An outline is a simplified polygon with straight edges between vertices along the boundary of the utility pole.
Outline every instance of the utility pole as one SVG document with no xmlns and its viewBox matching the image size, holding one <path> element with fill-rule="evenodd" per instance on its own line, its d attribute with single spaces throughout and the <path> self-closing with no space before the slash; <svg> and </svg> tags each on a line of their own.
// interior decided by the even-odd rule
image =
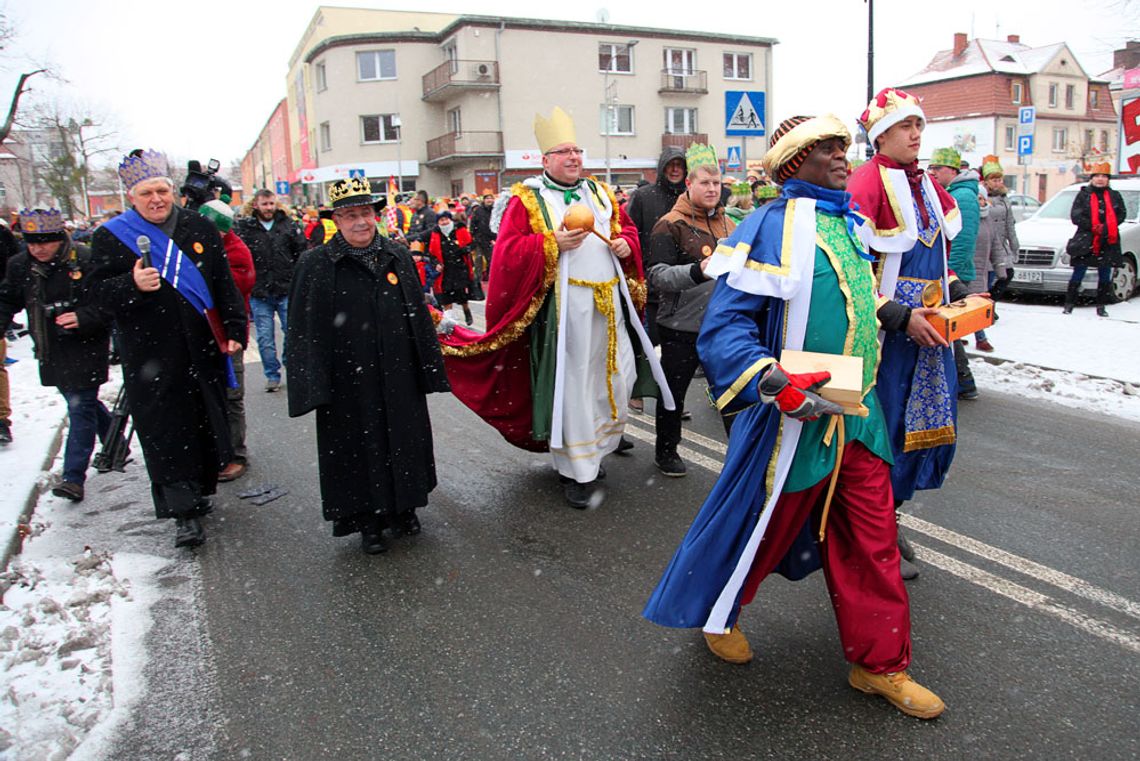
<svg viewBox="0 0 1140 761">
<path fill-rule="evenodd" d="M 874 46 L 873 23 L 874 16 L 873 9 L 874 0 L 867 0 L 868 10 L 867 53 L 867 101 L 869 104 L 875 95 L 874 86 Z M 874 154 L 874 145 L 868 136 L 866 148 L 866 155 L 868 160 L 872 158 Z"/>
</svg>

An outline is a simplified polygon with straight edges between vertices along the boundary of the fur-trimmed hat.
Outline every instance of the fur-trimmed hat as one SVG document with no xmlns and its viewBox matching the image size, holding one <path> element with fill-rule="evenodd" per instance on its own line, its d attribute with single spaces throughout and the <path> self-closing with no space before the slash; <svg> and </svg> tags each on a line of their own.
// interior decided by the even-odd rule
<svg viewBox="0 0 1140 761">
<path fill-rule="evenodd" d="M 921 106 L 919 98 L 896 88 L 885 88 L 878 93 L 858 120 L 867 134 L 869 142 L 874 145 L 876 139 L 892 126 L 911 116 L 917 116 L 925 122 L 926 118 Z"/>
</svg>

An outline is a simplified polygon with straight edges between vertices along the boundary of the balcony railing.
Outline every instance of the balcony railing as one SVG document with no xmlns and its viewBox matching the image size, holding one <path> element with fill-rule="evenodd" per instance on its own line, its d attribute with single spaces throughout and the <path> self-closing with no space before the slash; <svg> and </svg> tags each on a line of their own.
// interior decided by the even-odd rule
<svg viewBox="0 0 1140 761">
<path fill-rule="evenodd" d="M 500 87 L 498 63 L 496 61 L 458 59 L 446 61 L 422 76 L 423 91 L 422 100 L 444 99 L 453 89 L 496 89 Z"/>
<path fill-rule="evenodd" d="M 699 143 L 708 144 L 708 133 L 666 133 L 662 135 L 662 148 L 675 147 L 684 150 L 694 143 Z"/>
<path fill-rule="evenodd" d="M 659 94 L 708 94 L 707 79 L 707 72 L 703 70 L 692 70 L 662 69 L 661 75 Z"/>
<path fill-rule="evenodd" d="M 503 156 L 502 133 L 497 131 L 466 131 L 462 132 L 451 132 L 427 141 L 427 165 L 444 165 L 464 160 Z"/>
</svg>

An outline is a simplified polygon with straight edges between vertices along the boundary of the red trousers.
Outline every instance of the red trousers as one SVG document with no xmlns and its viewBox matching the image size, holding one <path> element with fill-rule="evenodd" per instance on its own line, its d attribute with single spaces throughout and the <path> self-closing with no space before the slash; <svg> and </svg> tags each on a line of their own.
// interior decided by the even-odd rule
<svg viewBox="0 0 1140 761">
<path fill-rule="evenodd" d="M 856 440 L 845 444 L 840 471 L 827 520 L 825 538 L 819 547 L 824 575 L 832 602 L 846 659 L 874 673 L 895 672 L 908 667 L 911 655 L 909 601 L 899 570 L 896 519 L 888 464 Z M 816 537 L 831 475 L 809 489 L 780 495 L 742 591 L 742 605 L 751 602 L 761 581 L 776 567 L 809 517 Z"/>
</svg>

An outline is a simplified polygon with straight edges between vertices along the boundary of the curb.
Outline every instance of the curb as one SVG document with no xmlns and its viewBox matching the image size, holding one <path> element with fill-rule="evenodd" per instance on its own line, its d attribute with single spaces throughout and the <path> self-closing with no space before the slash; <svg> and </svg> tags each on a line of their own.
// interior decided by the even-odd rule
<svg viewBox="0 0 1140 761">
<path fill-rule="evenodd" d="M 1126 387 L 1138 387 L 1140 383 L 1105 376 L 1095 375 L 1084 372 L 1051 367 L 1023 361 L 996 357 L 983 353 L 973 352 L 966 350 L 967 358 L 979 358 L 989 364 L 997 366 L 1005 364 L 1018 364 L 1046 371 L 1064 373 L 1077 373 L 1087 378 L 1114 382 Z"/>
<path fill-rule="evenodd" d="M 0 552 L 0 569 L 6 570 L 12 558 L 21 552 L 23 542 L 30 519 L 41 496 L 49 490 L 50 486 L 37 480 L 30 493 L 25 499 L 24 506 L 21 511 L 11 535 L 5 538 L 3 546 Z M 48 472 L 63 445 L 63 434 L 68 419 L 66 414 L 58 427 L 53 438 L 40 471 Z"/>
</svg>

